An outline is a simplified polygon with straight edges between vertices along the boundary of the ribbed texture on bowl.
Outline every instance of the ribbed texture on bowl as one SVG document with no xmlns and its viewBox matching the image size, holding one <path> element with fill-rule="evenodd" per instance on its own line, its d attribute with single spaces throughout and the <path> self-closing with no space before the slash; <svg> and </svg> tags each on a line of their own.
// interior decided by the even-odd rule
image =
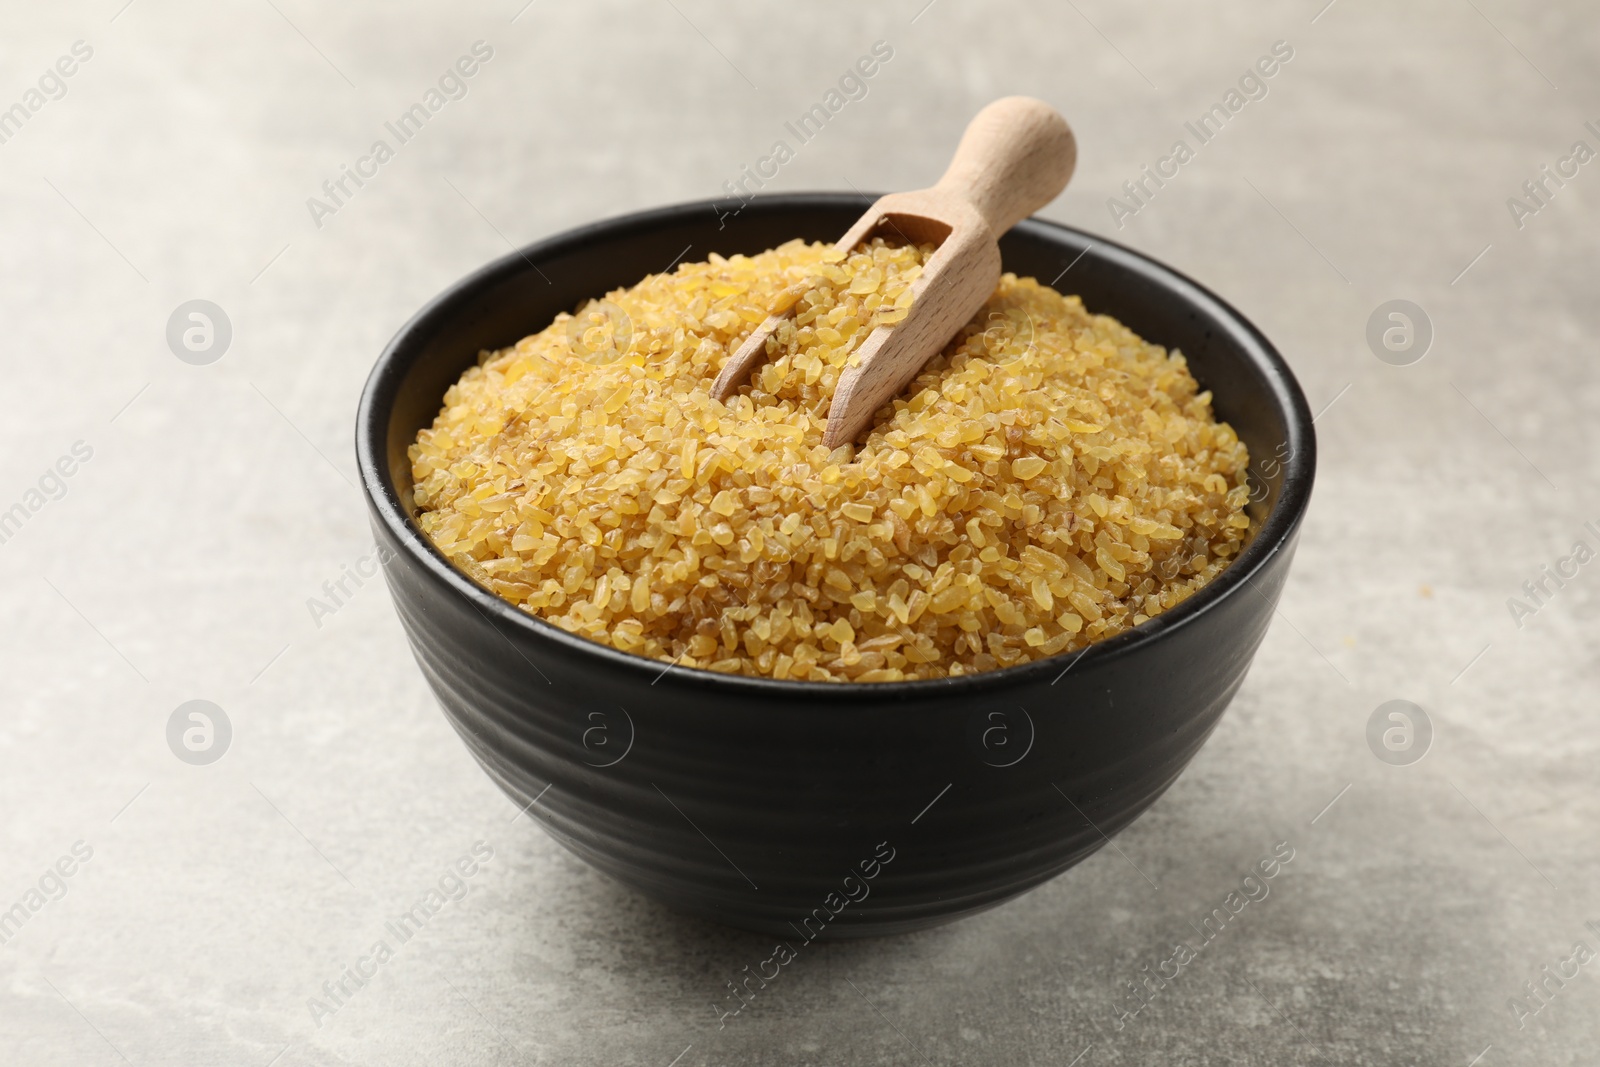
<svg viewBox="0 0 1600 1067">
<path fill-rule="evenodd" d="M 1162 617 L 1084 653 L 949 682 L 837 685 L 731 678 L 637 659 L 564 633 L 494 598 L 449 566 L 410 522 L 404 446 L 437 409 L 444 389 L 483 347 L 501 346 L 547 323 L 555 311 L 661 268 L 687 243 L 705 252 L 757 251 L 795 235 L 824 238 L 842 231 L 860 207 L 855 197 L 760 197 L 721 230 L 708 204 L 619 219 L 533 246 L 461 282 L 413 319 L 384 353 L 363 397 L 357 437 L 362 473 L 391 591 L 418 662 L 470 752 L 512 798 L 559 841 L 603 872 L 687 912 L 787 938 L 868 936 L 928 926 L 998 904 L 1080 862 L 1155 801 L 1203 744 L 1239 685 L 1273 614 L 1310 489 L 1314 447 L 1306 404 L 1278 356 L 1237 313 L 1186 279 L 1130 252 L 1060 227 L 1025 222 L 1002 243 L 1008 269 L 1048 280 L 1093 243 L 1064 286 L 1152 340 L 1181 348 L 1255 456 L 1279 459 L 1262 478 L 1264 528 L 1238 562 L 1200 594 Z M 866 881 L 860 865 L 891 850 L 894 857 Z"/>
</svg>

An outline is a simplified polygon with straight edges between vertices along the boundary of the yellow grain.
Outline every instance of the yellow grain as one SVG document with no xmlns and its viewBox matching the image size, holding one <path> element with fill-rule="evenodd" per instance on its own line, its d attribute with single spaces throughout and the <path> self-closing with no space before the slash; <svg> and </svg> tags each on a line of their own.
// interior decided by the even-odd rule
<svg viewBox="0 0 1600 1067">
<path fill-rule="evenodd" d="M 857 446 L 829 451 L 820 446 L 826 413 L 840 374 L 873 328 L 902 318 L 929 249 L 874 242 L 849 254 L 796 241 L 764 253 L 688 263 L 605 297 L 627 316 L 627 331 L 592 304 L 502 351 L 487 354 L 447 392 L 440 415 L 409 449 L 421 528 L 457 566 L 495 593 L 567 630 L 634 654 L 717 671 L 802 680 L 875 682 L 965 675 L 1080 649 L 1174 607 L 1219 574 L 1249 539 L 1247 451 L 1231 428 L 1217 421 L 1180 354 L 1146 343 L 1121 325 L 1032 280 L 1006 275 L 988 303 L 880 416 Z M 727 404 L 709 398 L 709 382 L 767 312 L 795 311 L 769 344 L 767 362 Z M 574 352 L 567 328 L 576 318 L 589 358 Z"/>
</svg>

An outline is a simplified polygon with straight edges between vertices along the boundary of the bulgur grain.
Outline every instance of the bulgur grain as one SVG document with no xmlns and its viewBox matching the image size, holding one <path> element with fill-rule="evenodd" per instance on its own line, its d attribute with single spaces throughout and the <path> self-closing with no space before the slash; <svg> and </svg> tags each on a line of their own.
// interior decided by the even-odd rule
<svg viewBox="0 0 1600 1067">
<path fill-rule="evenodd" d="M 1032 279 L 1006 274 L 985 308 L 878 418 L 863 444 L 826 451 L 819 444 L 839 372 L 873 328 L 905 317 L 913 282 L 931 249 L 874 242 L 845 257 L 828 246 L 794 241 L 765 253 L 686 264 L 618 291 L 500 352 L 486 352 L 446 394 L 442 412 L 409 449 L 421 529 L 454 563 L 493 592 L 566 630 L 635 654 L 723 672 L 820 681 L 885 681 L 965 675 L 1073 650 L 1118 633 L 1180 603 L 1226 567 L 1248 537 L 1246 448 L 1227 424 L 1218 422 L 1182 359 Z M 726 404 L 711 400 L 707 389 L 724 362 L 769 311 L 797 310 L 769 344 L 769 359 Z"/>
</svg>

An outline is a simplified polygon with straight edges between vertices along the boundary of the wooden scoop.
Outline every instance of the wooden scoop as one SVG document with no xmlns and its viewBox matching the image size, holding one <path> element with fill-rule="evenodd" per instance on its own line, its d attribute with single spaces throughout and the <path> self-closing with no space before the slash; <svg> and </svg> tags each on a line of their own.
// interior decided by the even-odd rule
<svg viewBox="0 0 1600 1067">
<path fill-rule="evenodd" d="M 1052 201 L 1067 185 L 1077 160 L 1075 138 L 1064 118 L 1040 100 L 1017 96 L 1000 99 L 983 108 L 968 125 L 946 172 L 933 188 L 885 195 L 874 203 L 835 245 L 846 254 L 874 236 L 896 236 L 909 243 L 938 245 L 911 287 L 913 301 L 905 318 L 893 325 L 877 327 L 863 343 L 841 375 L 830 407 L 822 445 L 831 449 L 855 439 L 870 424 L 876 411 L 896 395 L 982 306 L 998 285 L 1002 267 L 997 238 L 1023 219 Z M 726 400 L 766 355 L 767 340 L 790 313 L 769 316 L 727 363 L 710 389 L 714 399 Z"/>
</svg>

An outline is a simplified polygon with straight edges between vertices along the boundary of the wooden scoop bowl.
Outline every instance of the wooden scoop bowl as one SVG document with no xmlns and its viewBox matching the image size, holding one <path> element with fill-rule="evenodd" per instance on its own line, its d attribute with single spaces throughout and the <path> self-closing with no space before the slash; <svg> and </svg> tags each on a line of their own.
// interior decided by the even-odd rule
<svg viewBox="0 0 1600 1067">
<path fill-rule="evenodd" d="M 938 245 L 911 288 L 914 299 L 905 318 L 892 326 L 880 326 L 869 335 L 840 376 L 829 411 L 822 445 L 831 449 L 857 439 L 883 405 L 896 395 L 983 305 L 999 283 L 1002 268 L 998 237 L 1055 198 L 1069 182 L 1076 162 L 1076 140 L 1067 122 L 1053 109 L 1037 99 L 1017 96 L 1000 99 L 983 108 L 968 125 L 946 172 L 932 189 L 883 195 L 835 245 L 846 254 L 874 236 L 895 236 L 909 243 Z M 726 364 L 711 388 L 712 397 L 726 401 L 767 353 L 767 340 L 790 313 L 769 316 Z"/>
</svg>

